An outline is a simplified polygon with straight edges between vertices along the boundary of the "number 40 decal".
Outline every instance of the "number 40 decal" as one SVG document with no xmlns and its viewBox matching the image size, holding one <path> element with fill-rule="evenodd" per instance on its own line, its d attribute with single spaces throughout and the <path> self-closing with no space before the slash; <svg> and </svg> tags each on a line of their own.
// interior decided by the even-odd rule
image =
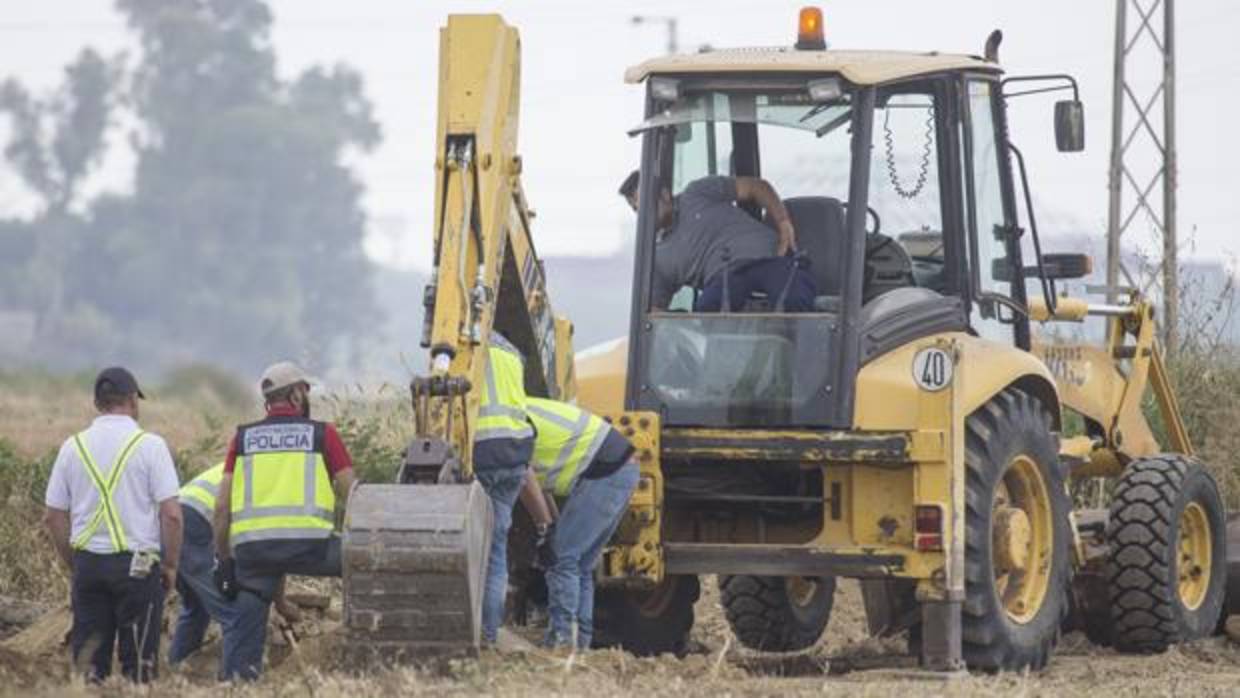
<svg viewBox="0 0 1240 698">
<path fill-rule="evenodd" d="M 915 356 L 913 362 L 913 376 L 918 386 L 924 390 L 934 392 L 945 388 L 952 382 L 954 366 L 950 355 L 944 350 L 937 347 L 927 347 L 919 351 Z"/>
</svg>

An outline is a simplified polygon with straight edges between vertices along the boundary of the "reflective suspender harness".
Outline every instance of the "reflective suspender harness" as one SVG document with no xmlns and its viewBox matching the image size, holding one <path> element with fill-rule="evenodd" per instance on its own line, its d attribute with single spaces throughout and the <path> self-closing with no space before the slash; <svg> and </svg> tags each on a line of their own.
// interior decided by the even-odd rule
<svg viewBox="0 0 1240 698">
<path fill-rule="evenodd" d="M 230 538 L 234 546 L 266 541 L 318 540 L 329 538 L 334 527 L 335 497 L 322 453 L 323 424 L 300 418 L 287 419 L 279 418 L 241 427 L 237 434 L 237 457 L 232 480 Z"/>
<path fill-rule="evenodd" d="M 590 464 L 602 446 L 611 428 L 605 421 L 589 412 L 567 403 L 537 398 L 528 398 L 527 409 L 536 429 L 533 466 L 543 490 L 552 490 L 556 496 L 567 496 L 584 468 Z"/>
<path fill-rule="evenodd" d="M 86 471 L 99 494 L 100 502 L 98 507 L 86 527 L 72 543 L 73 549 L 84 550 L 101 524 L 106 526 L 114 553 L 126 552 L 129 550 L 122 523 L 117 513 L 113 495 L 123 473 L 133 452 L 146 433 L 138 429 L 124 443 L 117 455 L 110 469 L 106 481 L 82 439 L 84 432 L 76 434 L 73 438 L 76 449 Z"/>
</svg>

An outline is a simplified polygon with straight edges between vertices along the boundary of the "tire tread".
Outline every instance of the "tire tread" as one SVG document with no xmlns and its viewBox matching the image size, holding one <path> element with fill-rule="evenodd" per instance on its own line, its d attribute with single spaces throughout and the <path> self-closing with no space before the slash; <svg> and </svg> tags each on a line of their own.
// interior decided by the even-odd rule
<svg viewBox="0 0 1240 698">
<path fill-rule="evenodd" d="M 1107 532 L 1111 553 L 1107 576 L 1110 589 L 1112 640 L 1117 650 L 1136 653 L 1156 653 L 1186 639 L 1180 616 L 1173 562 L 1178 542 L 1172 539 L 1177 524 L 1176 509 L 1185 481 L 1193 469 L 1201 467 L 1184 455 L 1164 454 L 1145 458 L 1130 463 L 1118 480 L 1111 500 Z"/>
<path fill-rule="evenodd" d="M 789 603 L 783 578 L 752 575 L 720 575 L 719 580 L 721 599 L 727 620 L 738 641 L 747 648 L 763 651 L 781 652 L 802 650 L 815 645 L 825 629 L 825 625 L 816 631 L 799 626 L 790 616 Z M 829 593 L 834 594 L 834 579 L 829 580 Z M 829 618 L 832 601 L 827 601 L 827 617 Z"/>
</svg>

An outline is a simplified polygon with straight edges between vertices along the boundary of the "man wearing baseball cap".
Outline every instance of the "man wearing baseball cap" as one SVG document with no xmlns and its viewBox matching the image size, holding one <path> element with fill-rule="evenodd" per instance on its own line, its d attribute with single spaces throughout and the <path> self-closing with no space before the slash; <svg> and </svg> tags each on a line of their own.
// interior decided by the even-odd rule
<svg viewBox="0 0 1240 698">
<path fill-rule="evenodd" d="M 182 520 L 178 498 L 178 478 L 169 449 L 163 439 L 138 427 L 139 399 L 145 398 L 133 374 L 122 367 L 104 369 L 95 380 L 94 403 L 100 415 L 83 431 L 66 440 L 58 453 L 47 485 L 45 523 L 59 555 L 70 568 L 73 620 L 70 641 L 74 664 L 92 682 L 101 682 L 111 674 L 114 647 L 118 649 L 123 676 L 142 683 L 155 677 L 164 593 L 175 584 L 181 544 Z"/>
<path fill-rule="evenodd" d="M 352 461 L 333 424 L 310 419 L 310 378 L 295 363 L 285 361 L 272 365 L 263 372 L 259 386 L 265 400 L 266 417 L 260 421 L 239 426 L 229 446 L 215 506 L 214 523 L 217 563 L 215 583 L 222 595 L 236 605 L 237 633 L 252 639 L 225 668 L 225 680 L 257 678 L 261 672 L 269 610 L 283 575 L 338 576 L 342 573 L 340 540 L 334 531 L 336 502 L 345 502 L 354 480 Z"/>
</svg>

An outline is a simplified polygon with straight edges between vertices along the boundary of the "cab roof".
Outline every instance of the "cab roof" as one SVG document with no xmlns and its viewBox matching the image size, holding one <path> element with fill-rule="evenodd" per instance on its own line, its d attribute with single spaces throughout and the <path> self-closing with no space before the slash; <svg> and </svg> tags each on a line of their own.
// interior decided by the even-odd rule
<svg viewBox="0 0 1240 698">
<path fill-rule="evenodd" d="M 960 54 L 846 50 L 800 50 L 788 47 L 709 50 L 694 54 L 678 54 L 651 59 L 625 70 L 626 83 L 639 83 L 651 76 L 665 74 L 772 72 L 811 73 L 815 72 L 839 74 L 849 82 L 860 85 L 875 85 L 944 71 L 973 70 L 996 73 L 1001 71 L 999 66 L 980 57 Z"/>
</svg>

